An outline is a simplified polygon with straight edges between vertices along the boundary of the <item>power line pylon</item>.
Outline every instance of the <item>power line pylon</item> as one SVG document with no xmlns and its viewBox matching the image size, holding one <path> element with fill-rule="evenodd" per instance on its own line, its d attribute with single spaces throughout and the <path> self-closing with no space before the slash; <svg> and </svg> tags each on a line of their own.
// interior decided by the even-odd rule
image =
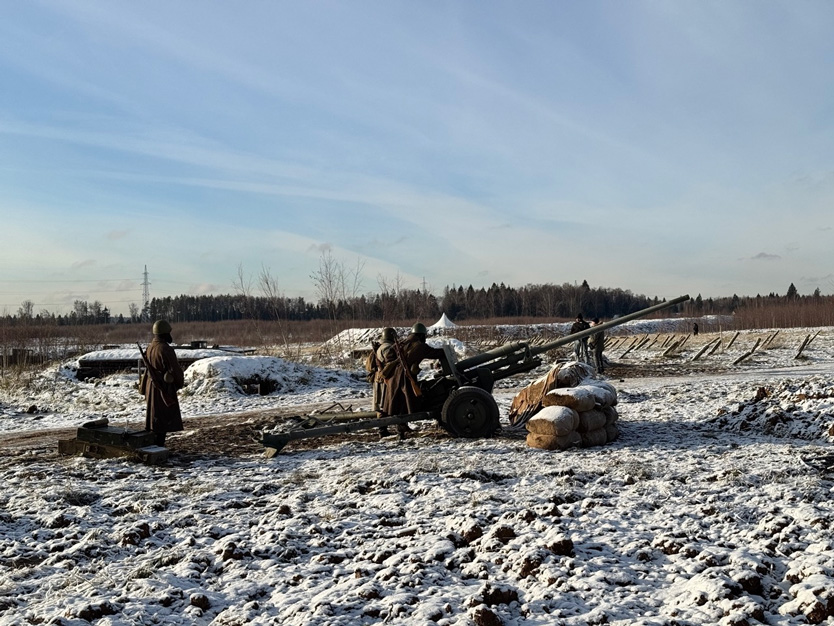
<svg viewBox="0 0 834 626">
<path fill-rule="evenodd" d="M 144 279 L 142 284 L 143 288 L 143 303 L 142 316 L 145 321 L 147 321 L 149 314 L 150 302 L 149 289 L 150 283 L 148 277 L 147 264 L 144 267 L 143 277 Z"/>
</svg>

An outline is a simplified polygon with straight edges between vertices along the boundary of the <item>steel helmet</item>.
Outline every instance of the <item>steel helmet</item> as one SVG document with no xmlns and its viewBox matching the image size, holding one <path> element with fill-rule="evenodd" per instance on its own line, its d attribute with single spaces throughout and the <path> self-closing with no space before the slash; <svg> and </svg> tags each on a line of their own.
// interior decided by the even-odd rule
<svg viewBox="0 0 834 626">
<path fill-rule="evenodd" d="M 414 324 L 411 330 L 413 334 L 423 335 L 427 335 L 427 329 L 424 324 L 419 322 Z"/>
<path fill-rule="evenodd" d="M 385 327 L 382 332 L 382 341 L 393 341 L 397 338 L 397 333 L 395 329 L 390 327 Z"/>
<path fill-rule="evenodd" d="M 170 323 L 165 320 L 157 320 L 153 325 L 153 334 L 157 335 L 170 334 L 172 330 Z"/>
</svg>

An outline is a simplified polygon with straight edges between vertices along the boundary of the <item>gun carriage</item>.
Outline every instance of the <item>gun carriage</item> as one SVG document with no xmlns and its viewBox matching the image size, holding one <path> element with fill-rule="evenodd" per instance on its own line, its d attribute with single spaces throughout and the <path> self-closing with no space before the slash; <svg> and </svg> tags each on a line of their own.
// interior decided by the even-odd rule
<svg viewBox="0 0 834 626">
<path fill-rule="evenodd" d="M 444 344 L 445 359 L 441 359 L 442 369 L 431 377 L 418 381 L 423 410 L 417 413 L 380 418 L 280 433 L 264 433 L 261 443 L 273 454 L 281 450 L 289 441 L 357 431 L 417 421 L 435 419 L 453 436 L 468 438 L 491 437 L 499 429 L 499 410 L 492 393 L 495 382 L 536 369 L 542 364 L 542 355 L 554 349 L 687 301 L 689 296 L 685 295 L 673 299 L 534 347 L 526 342 L 513 342 L 471 357 L 457 361 L 449 344 Z"/>
</svg>

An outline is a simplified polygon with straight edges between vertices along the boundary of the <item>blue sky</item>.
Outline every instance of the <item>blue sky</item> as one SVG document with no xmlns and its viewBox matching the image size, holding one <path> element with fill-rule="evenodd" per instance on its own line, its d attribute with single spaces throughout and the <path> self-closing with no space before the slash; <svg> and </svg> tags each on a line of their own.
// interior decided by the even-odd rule
<svg viewBox="0 0 834 626">
<path fill-rule="evenodd" d="M 417 2 L 96 2 L 6 2 L 0 22 L 0 213 L 0 312 L 15 313 L 23 299 L 49 311 L 68 312 L 76 299 L 101 301 L 117 314 L 142 301 L 142 271 L 147 264 L 153 296 L 233 292 L 238 275 L 254 276 L 266 267 L 286 295 L 317 299 L 312 277 L 325 253 L 347 268 L 362 267 L 361 292 L 377 292 L 382 282 L 441 292 L 443 286 L 581 282 L 667 298 L 687 293 L 707 297 L 785 293 L 792 282 L 801 293 L 834 293 L 834 2 L 646 2 L 633 1 Z"/>
</svg>

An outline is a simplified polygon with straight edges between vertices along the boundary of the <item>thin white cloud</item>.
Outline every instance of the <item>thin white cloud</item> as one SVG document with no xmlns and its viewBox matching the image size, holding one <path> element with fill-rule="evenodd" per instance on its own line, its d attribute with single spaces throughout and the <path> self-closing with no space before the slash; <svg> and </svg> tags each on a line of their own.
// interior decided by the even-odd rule
<svg viewBox="0 0 834 626">
<path fill-rule="evenodd" d="M 766 261 L 768 262 L 781 260 L 782 257 L 778 255 L 762 252 L 761 252 L 751 257 L 751 260 L 758 261 Z"/>
<path fill-rule="evenodd" d="M 313 252 L 311 253 L 321 254 L 333 251 L 333 245 L 327 241 L 322 243 L 318 243 L 312 244 L 308 247 L 308 251 Z"/>
</svg>

